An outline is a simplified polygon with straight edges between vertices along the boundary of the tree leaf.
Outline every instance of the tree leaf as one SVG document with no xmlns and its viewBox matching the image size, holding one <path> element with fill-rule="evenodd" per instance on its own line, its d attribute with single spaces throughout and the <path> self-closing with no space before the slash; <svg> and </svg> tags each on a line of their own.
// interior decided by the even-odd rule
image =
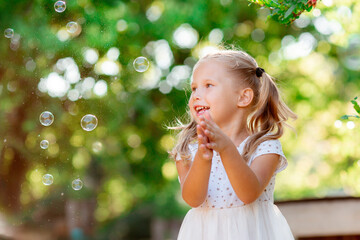
<svg viewBox="0 0 360 240">
<path fill-rule="evenodd" d="M 296 6 L 294 5 L 292 5 L 286 12 L 284 16 L 284 18 L 288 18 L 286 17 L 290 16 L 291 12 L 292 13 Z"/>
<path fill-rule="evenodd" d="M 360 114 L 360 107 L 356 100 L 351 100 L 352 105 L 353 103 L 354 108 L 356 111 L 356 112 Z"/>
</svg>

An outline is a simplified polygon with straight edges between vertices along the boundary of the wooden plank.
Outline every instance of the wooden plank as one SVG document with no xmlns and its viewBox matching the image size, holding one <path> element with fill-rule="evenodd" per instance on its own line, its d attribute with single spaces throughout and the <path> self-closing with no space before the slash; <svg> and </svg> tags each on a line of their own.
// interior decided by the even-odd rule
<svg viewBox="0 0 360 240">
<path fill-rule="evenodd" d="M 287 220 L 295 237 L 324 236 L 349 235 L 360 235 L 360 198 L 339 198 L 337 199 L 328 199 L 298 201 L 291 202 L 291 201 L 281 203 L 281 202 L 276 203 L 276 204 Z"/>
</svg>

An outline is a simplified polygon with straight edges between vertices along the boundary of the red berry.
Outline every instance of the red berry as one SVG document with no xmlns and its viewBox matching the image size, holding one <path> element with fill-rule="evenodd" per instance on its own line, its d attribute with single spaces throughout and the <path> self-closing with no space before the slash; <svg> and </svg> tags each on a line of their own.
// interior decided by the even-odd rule
<svg viewBox="0 0 360 240">
<path fill-rule="evenodd" d="M 310 6 L 314 6 L 315 8 L 317 1 L 318 0 L 308 0 L 308 1 L 307 5 Z"/>
</svg>

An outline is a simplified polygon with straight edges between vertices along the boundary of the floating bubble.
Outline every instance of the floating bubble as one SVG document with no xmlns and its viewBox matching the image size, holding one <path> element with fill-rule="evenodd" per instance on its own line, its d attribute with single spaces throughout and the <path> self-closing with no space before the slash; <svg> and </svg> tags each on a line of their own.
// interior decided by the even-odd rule
<svg viewBox="0 0 360 240">
<path fill-rule="evenodd" d="M 68 32 L 72 34 L 76 33 L 78 29 L 78 25 L 77 22 L 76 22 L 70 21 L 72 22 L 67 23 L 66 28 Z"/>
<path fill-rule="evenodd" d="M 49 142 L 46 140 L 42 140 L 40 143 L 40 147 L 43 149 L 47 149 L 49 145 Z"/>
<path fill-rule="evenodd" d="M 6 38 L 12 38 L 14 35 L 14 30 L 10 28 L 6 28 L 8 29 L 5 29 L 4 34 Z"/>
<path fill-rule="evenodd" d="M 355 123 L 352 121 L 348 121 L 346 125 L 348 129 L 354 129 L 355 127 Z"/>
<path fill-rule="evenodd" d="M 101 142 L 97 141 L 92 144 L 92 148 L 93 152 L 98 153 L 102 151 L 103 146 Z"/>
<path fill-rule="evenodd" d="M 49 111 L 45 111 L 43 112 L 42 112 L 39 119 L 41 124 L 45 126 L 49 126 L 53 123 L 54 119 L 54 115 L 50 112 Z"/>
<path fill-rule="evenodd" d="M 149 62 L 147 58 L 142 56 L 137 58 L 136 58 L 133 63 L 134 69 L 138 72 L 145 72 L 149 67 Z"/>
<path fill-rule="evenodd" d="M 72 188 L 77 191 L 81 189 L 83 187 L 83 183 L 80 179 L 76 179 L 72 181 Z"/>
<path fill-rule="evenodd" d="M 91 131 L 95 129 L 98 123 L 98 119 L 94 115 L 90 114 L 86 114 L 81 120 L 81 127 L 86 131 Z"/>
<path fill-rule="evenodd" d="M 66 7 L 66 2 L 61 0 L 57 1 L 54 5 L 54 7 L 55 11 L 61 13 L 65 11 Z"/>
<path fill-rule="evenodd" d="M 44 185 L 51 185 L 53 182 L 53 176 L 50 174 L 46 174 L 42 177 L 42 181 Z"/>
</svg>

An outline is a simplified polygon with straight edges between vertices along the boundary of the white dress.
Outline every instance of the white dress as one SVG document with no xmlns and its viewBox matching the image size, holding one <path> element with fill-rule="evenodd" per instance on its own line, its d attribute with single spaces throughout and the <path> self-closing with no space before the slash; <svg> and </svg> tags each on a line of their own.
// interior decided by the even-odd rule
<svg viewBox="0 0 360 240">
<path fill-rule="evenodd" d="M 274 153 L 280 155 L 280 160 L 278 168 L 264 191 L 259 198 L 250 204 L 245 204 L 238 198 L 233 189 L 228 178 L 218 153 L 214 152 L 212 163 L 207 196 L 202 205 L 196 208 L 192 208 L 186 215 L 182 223 L 178 236 L 178 240 L 289 240 L 294 238 L 286 220 L 274 203 L 273 194 L 276 174 L 286 168 L 287 162 L 282 150 L 281 144 L 279 140 L 269 140 L 260 144 L 248 162 L 249 166 L 255 158 L 260 155 Z M 193 161 L 197 148 L 197 143 L 189 145 Z M 246 139 L 238 146 L 238 152 L 242 153 Z"/>
</svg>

